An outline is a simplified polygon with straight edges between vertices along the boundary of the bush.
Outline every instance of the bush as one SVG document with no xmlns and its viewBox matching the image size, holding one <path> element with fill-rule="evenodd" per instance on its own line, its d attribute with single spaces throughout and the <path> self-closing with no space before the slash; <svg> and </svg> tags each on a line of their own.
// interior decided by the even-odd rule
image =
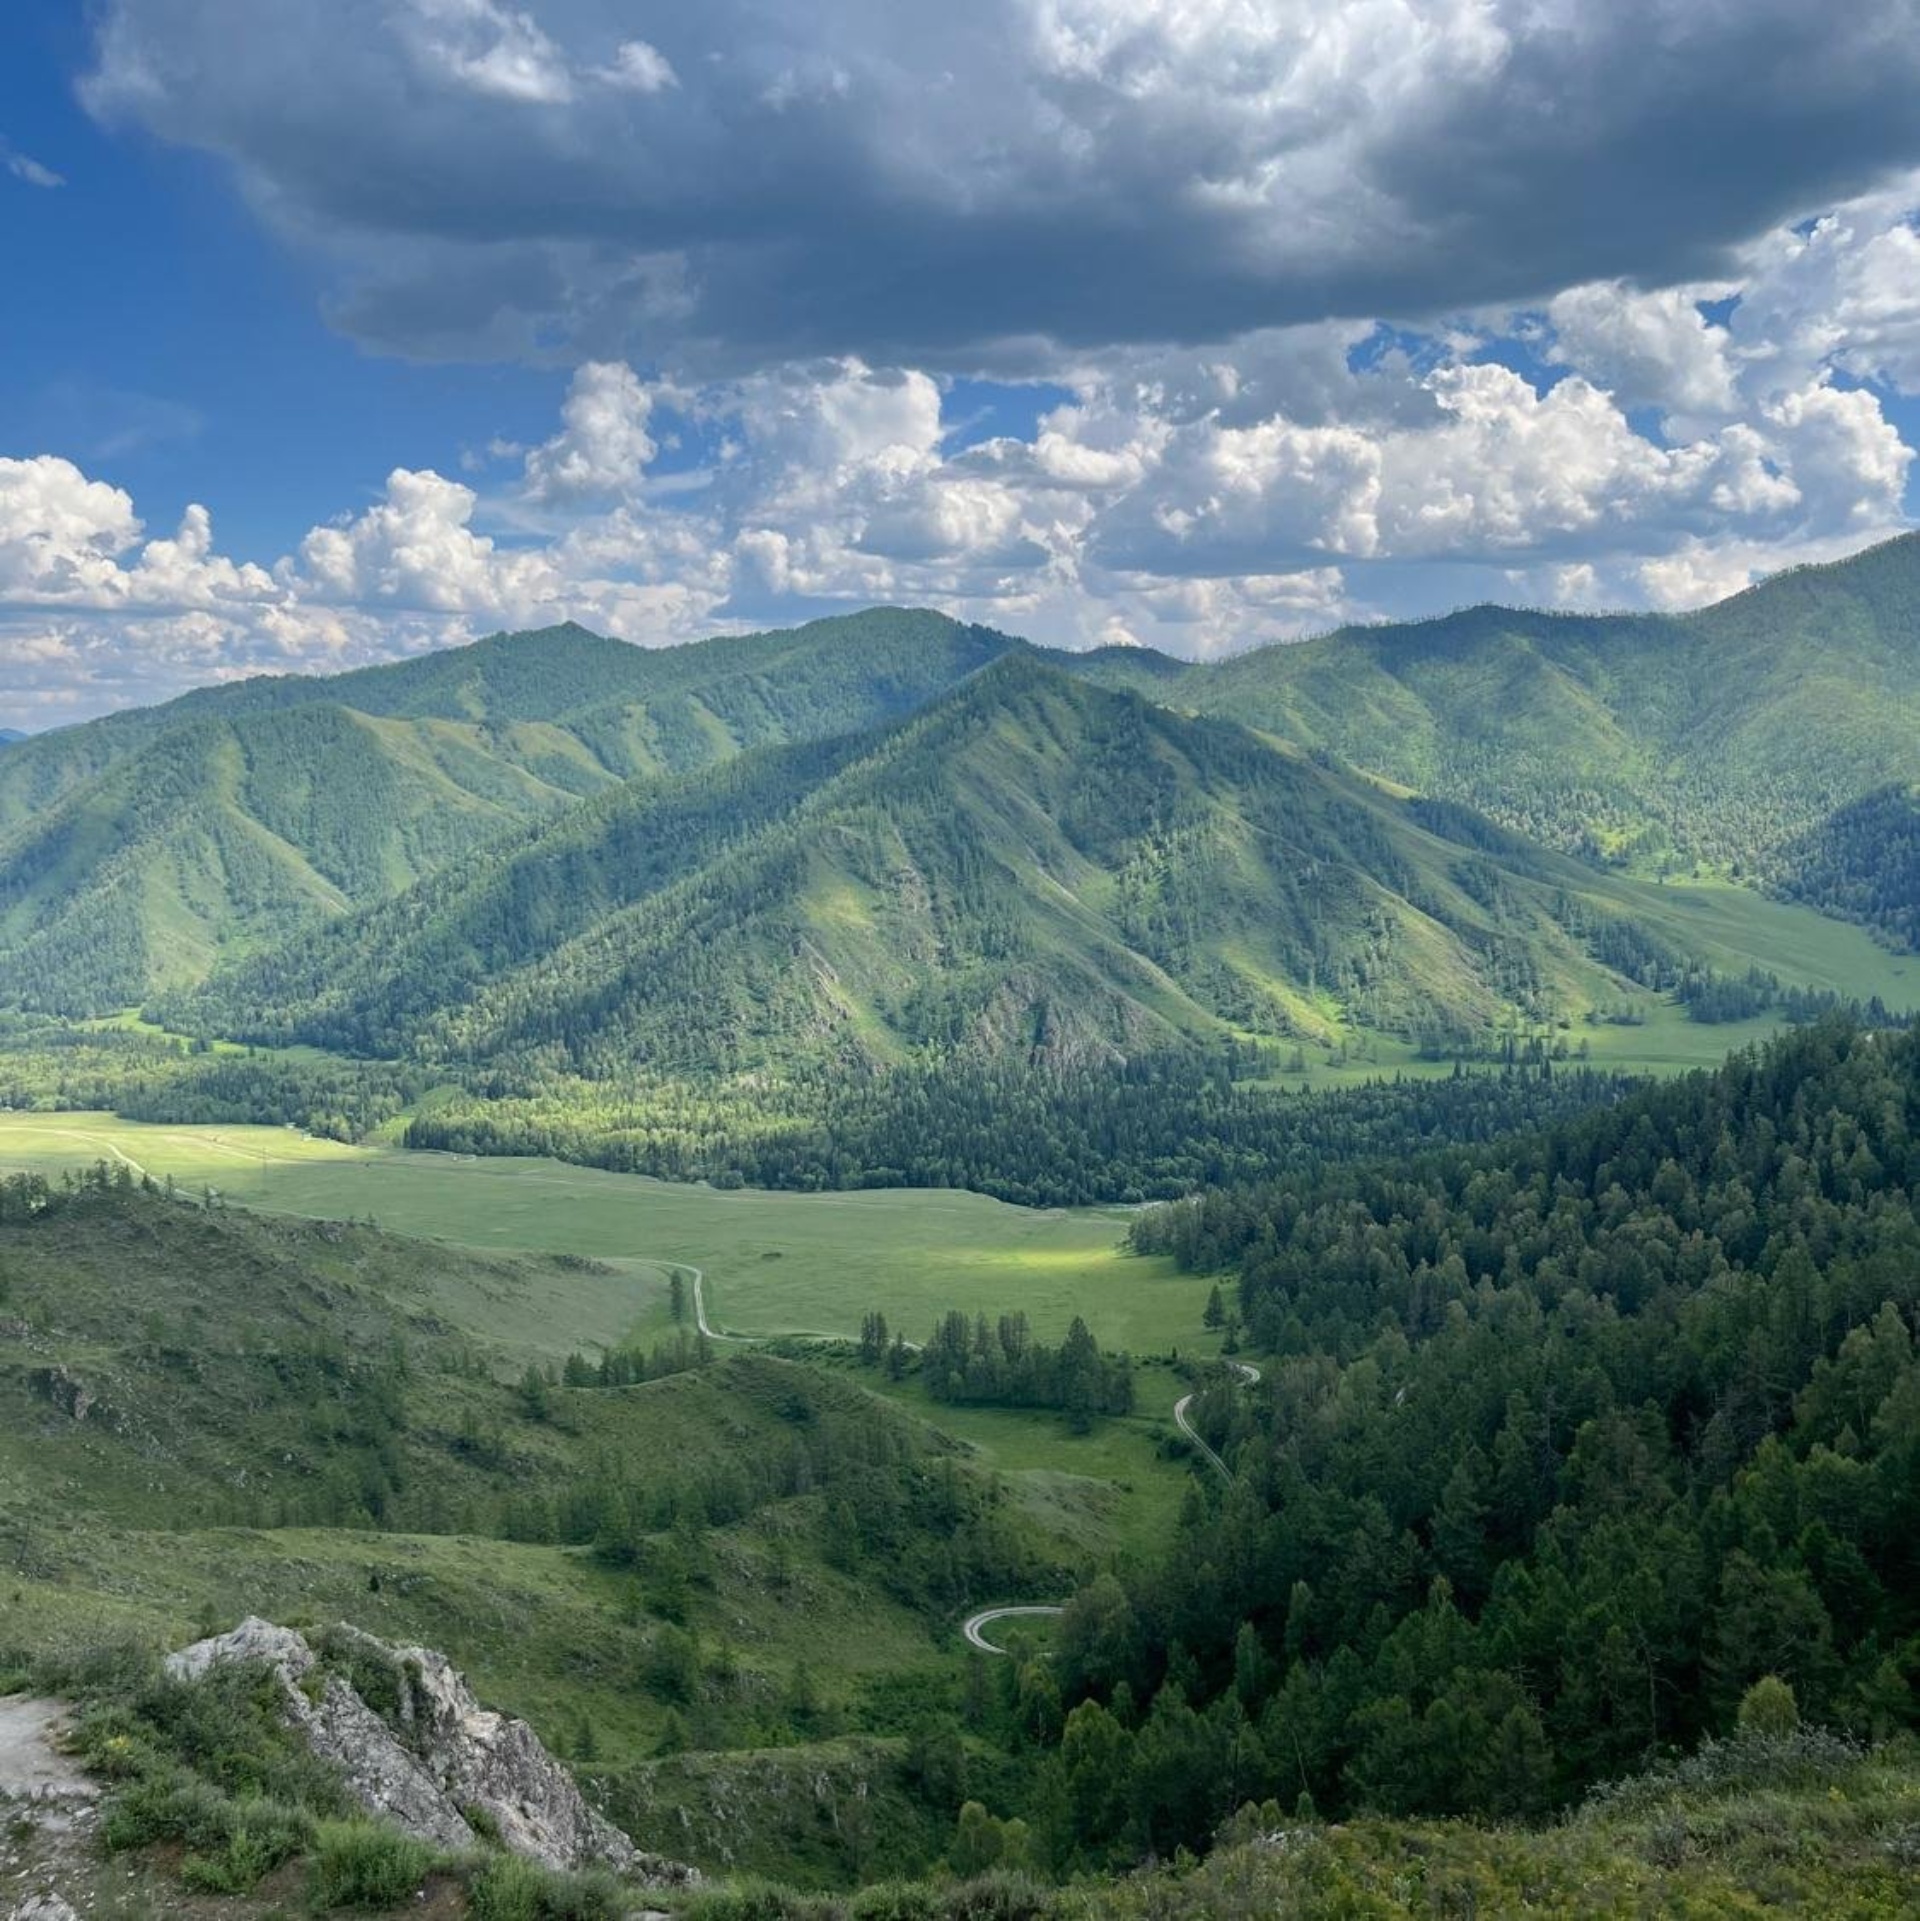
<svg viewBox="0 0 1920 1921">
<path fill-rule="evenodd" d="M 923 1884 L 907 1884 L 875 1885 L 862 1890 L 851 1898 L 847 1910 L 849 1921 L 939 1921 L 941 1910 L 934 1892 Z"/>
<path fill-rule="evenodd" d="M 418 1669 L 351 1630 L 337 1625 L 326 1629 L 311 1642 L 325 1669 L 340 1673 L 390 1730 L 403 1736 L 413 1724 Z"/>
<path fill-rule="evenodd" d="M 964 1884 L 947 1892 L 937 1912 L 941 1921 L 1037 1921 L 1051 1906 L 1051 1890 L 1024 1873 L 999 1872 Z"/>
<path fill-rule="evenodd" d="M 471 1921 L 617 1921 L 626 1912 L 617 1883 L 599 1874 L 559 1874 L 520 1857 L 500 1855 L 486 1862 L 468 1882 Z"/>
<path fill-rule="evenodd" d="M 129 1695 L 154 1676 L 158 1668 L 158 1652 L 150 1642 L 138 1637 L 120 1637 L 41 1654 L 30 1663 L 32 1684 L 36 1691 L 84 1700 L 93 1697 L 113 1697 Z"/>
<path fill-rule="evenodd" d="M 780 1887 L 762 1884 L 737 1887 L 699 1895 L 684 1911 L 684 1921 L 824 1921 L 843 1912 L 839 1903 L 811 1898 Z"/>
<path fill-rule="evenodd" d="M 1037 1921 L 1048 1912 L 1052 1891 L 1025 1874 L 1001 1872 L 958 1884 L 895 1883 L 871 1886 L 849 1896 L 808 1896 L 770 1885 L 745 1886 L 698 1896 L 683 1912 L 683 1921 Z"/>
<path fill-rule="evenodd" d="M 190 1854 L 182 1865 L 181 1876 L 186 1886 L 200 1892 L 235 1895 L 250 1892 L 260 1880 L 307 1847 L 313 1836 L 314 1824 L 305 1811 L 269 1801 L 256 1801 L 241 1806 L 225 1849 L 217 1854 Z"/>
<path fill-rule="evenodd" d="M 1738 1704 L 1736 1727 L 1740 1734 L 1779 1739 L 1792 1735 L 1799 1727 L 1798 1706 L 1791 1686 L 1777 1675 L 1767 1675 L 1754 1682 Z"/>
<path fill-rule="evenodd" d="M 433 1849 L 395 1829 L 365 1821 L 322 1822 L 313 1833 L 310 1870 L 310 1897 L 318 1909 L 385 1909 L 410 1900 L 440 1859 Z"/>
<path fill-rule="evenodd" d="M 1581 1805 L 1581 1818 L 1625 1817 L 1654 1812 L 1679 1795 L 1698 1800 L 1775 1789 L 1806 1791 L 1836 1786 L 1854 1775 L 1869 1752 L 1861 1744 L 1831 1731 L 1802 1725 L 1784 1737 L 1747 1733 L 1725 1741 L 1707 1740 L 1695 1753 L 1591 1790 Z"/>
<path fill-rule="evenodd" d="M 233 1801 L 210 1785 L 181 1771 L 156 1771 L 136 1781 L 110 1804 L 101 1828 L 102 1842 L 112 1853 L 169 1842 L 178 1843 L 190 1854 L 217 1855 L 226 1851 L 238 1831 L 238 1812 Z"/>
</svg>

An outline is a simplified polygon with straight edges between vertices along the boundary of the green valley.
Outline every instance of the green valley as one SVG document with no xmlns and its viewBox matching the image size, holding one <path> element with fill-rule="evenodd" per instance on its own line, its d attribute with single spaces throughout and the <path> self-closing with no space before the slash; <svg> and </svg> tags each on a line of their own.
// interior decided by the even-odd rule
<svg viewBox="0 0 1920 1921">
<path fill-rule="evenodd" d="M 354 1819 L 247 1678 L 167 1679 L 158 1652 L 261 1615 L 322 1649 L 306 1700 L 385 1673 L 342 1626 L 443 1654 L 566 1760 L 605 1816 L 711 1880 L 644 1893 L 689 1921 L 1357 1912 L 1903 1912 L 1919 1734 L 1912 1501 L 1920 975 L 1910 922 L 1913 541 L 1673 621 L 1474 612 L 1190 666 L 1130 650 L 1067 656 L 933 615 L 890 610 L 649 653 L 568 626 L 330 678 L 250 681 L 6 747 L 0 777 L 0 1671 L 74 1708 L 78 1756 L 106 1782 L 99 1911 L 190 1887 L 209 1921 L 405 1904 L 480 1921 L 617 1921 L 639 1889 L 517 1865 L 480 1811 L 434 1845 Z M 1755 1835 L 1794 1835 L 1792 1872 Z"/>
</svg>

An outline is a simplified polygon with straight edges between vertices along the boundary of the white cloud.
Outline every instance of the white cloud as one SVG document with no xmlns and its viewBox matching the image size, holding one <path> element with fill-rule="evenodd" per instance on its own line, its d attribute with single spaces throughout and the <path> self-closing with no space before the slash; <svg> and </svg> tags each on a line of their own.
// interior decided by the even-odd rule
<svg viewBox="0 0 1920 1921">
<path fill-rule="evenodd" d="M 527 455 L 525 473 L 528 496 L 542 503 L 627 494 L 636 491 L 658 448 L 647 427 L 656 396 L 625 363 L 588 362 L 575 372 L 562 411 L 562 432 Z"/>
<path fill-rule="evenodd" d="M 612 65 L 597 70 L 596 77 L 609 87 L 640 94 L 654 94 L 679 85 L 678 78 L 671 64 L 659 50 L 644 40 L 630 40 L 619 44 Z"/>
<path fill-rule="evenodd" d="M 1799 384 L 1811 370 L 1827 364 L 1857 379 L 1883 381 L 1907 393 L 1920 392 L 1920 236 L 1913 223 L 1920 204 L 1920 174 L 1912 175 L 1894 190 L 1842 207 L 1804 228 L 1782 228 L 1755 243 L 1741 299 L 1729 323 L 1748 368 L 1748 382 L 1787 386 Z"/>
<path fill-rule="evenodd" d="M 398 468 L 372 502 L 308 532 L 271 568 L 223 555 L 200 506 L 167 536 L 148 534 L 129 495 L 55 456 L 0 461 L 0 697 L 80 710 L 264 666 L 337 666 L 567 617 L 649 645 L 881 600 L 930 604 L 1066 646 L 1132 639 L 1199 656 L 1360 619 L 1492 597 L 1585 607 L 1698 605 L 1794 560 L 1828 558 L 1900 528 L 1912 454 L 1887 413 L 1887 392 L 1919 385 L 1907 342 L 1917 291 L 1903 270 L 1914 235 L 1899 198 L 1877 197 L 1755 242 L 1736 281 L 1640 291 L 1610 280 L 1580 286 L 1535 313 L 1391 335 L 1358 323 L 1266 331 L 1199 349 L 1112 349 L 1080 359 L 1024 430 L 969 443 L 951 387 L 931 372 L 836 356 L 701 382 L 642 376 L 622 360 L 587 361 L 573 373 L 552 436 L 530 449 L 494 441 L 474 483 Z M 1086 55 L 1120 73 L 1118 41 Z"/>
<path fill-rule="evenodd" d="M 133 543 L 141 529 L 130 498 L 122 491 L 90 479 L 69 461 L 42 455 L 28 460 L 0 459 L 0 589 L 11 598 L 65 598 L 87 592 L 89 584 L 116 570 L 116 557 Z"/>
<path fill-rule="evenodd" d="M 1626 407 L 1651 407 L 1682 422 L 1700 423 L 1725 418 L 1739 408 L 1735 370 L 1730 357 L 1731 338 L 1725 326 L 1710 324 L 1700 309 L 1704 298 L 1729 289 L 1673 288 L 1641 293 L 1618 282 L 1588 284 L 1562 292 L 1549 303 L 1545 313 L 1553 334 L 1549 357 L 1558 365 L 1575 368 Z"/>
<path fill-rule="evenodd" d="M 64 176 L 14 147 L 0 135 L 0 165 L 14 178 L 28 185 L 45 190 L 59 189 L 67 184 Z"/>
<path fill-rule="evenodd" d="M 260 568 L 237 564 L 213 551 L 211 521 L 204 506 L 189 505 L 176 536 L 141 541 L 142 525 L 124 491 L 90 479 L 66 459 L 42 456 L 27 460 L 0 459 L 0 603 L 110 610 L 125 608 L 204 608 L 269 601 L 275 592 L 271 578 Z"/>
<path fill-rule="evenodd" d="M 406 0 L 400 11 L 400 28 L 414 55 L 426 70 L 472 93 L 521 104 L 562 105 L 573 99 L 573 80 L 563 54 L 529 13 L 500 6 L 493 0 Z"/>
</svg>

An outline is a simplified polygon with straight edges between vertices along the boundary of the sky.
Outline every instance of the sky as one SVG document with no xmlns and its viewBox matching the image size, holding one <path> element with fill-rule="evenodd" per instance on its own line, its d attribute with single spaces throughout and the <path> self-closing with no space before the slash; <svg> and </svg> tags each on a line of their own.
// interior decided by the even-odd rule
<svg viewBox="0 0 1920 1921">
<path fill-rule="evenodd" d="M 1905 530 L 1920 511 L 1920 0 L 1095 0 L 110 0 L 6 0 L 0 34 L 0 725 L 36 730 L 253 672 L 329 671 L 567 618 L 651 646 L 886 602 L 928 605 L 1060 646 L 1142 643 L 1192 658 L 1485 600 L 1580 609 L 1685 608 Z"/>
</svg>

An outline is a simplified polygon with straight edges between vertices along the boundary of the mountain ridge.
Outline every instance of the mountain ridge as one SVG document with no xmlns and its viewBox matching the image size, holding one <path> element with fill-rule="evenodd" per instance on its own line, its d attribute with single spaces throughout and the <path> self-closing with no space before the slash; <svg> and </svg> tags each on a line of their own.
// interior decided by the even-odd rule
<svg viewBox="0 0 1920 1921">
<path fill-rule="evenodd" d="M 281 675 L 193 692 L 162 708 L 134 710 L 26 742 L 0 762 L 0 1002 L 65 1013 L 102 1014 L 203 976 L 220 961 L 284 940 L 336 913 L 387 896 L 491 839 L 633 778 L 673 780 L 755 746 L 848 732 L 905 713 L 1014 642 L 936 614 L 879 612 L 776 634 L 730 637 L 685 650 L 643 650 L 567 625 L 323 679 Z M 259 769 L 276 767 L 309 798 L 305 809 L 251 807 Z M 201 769 L 198 794 L 182 764 L 218 741 L 245 766 L 250 782 Z M 178 797 L 162 819 L 142 799 L 158 792 Z"/>
<path fill-rule="evenodd" d="M 1828 567 L 1794 570 L 1690 616 L 1551 614 L 1482 606 L 1407 625 L 1360 628 L 1199 664 L 1125 647 L 1072 655 L 921 609 L 876 609 L 787 629 L 648 651 L 565 624 L 324 678 L 261 677 L 13 744 L 0 759 L 0 1003 L 60 1014 L 103 1014 L 167 993 L 387 898 L 634 781 L 668 787 L 757 748 L 836 738 L 903 721 L 1009 655 L 1179 713 L 1230 720 L 1402 792 L 1465 807 L 1535 845 L 1626 873 L 1712 872 L 1758 883 L 1903 945 L 1916 935 L 1875 876 L 1859 803 L 1920 779 L 1920 536 L 1907 536 Z"/>
<path fill-rule="evenodd" d="M 842 740 L 754 751 L 676 785 L 631 784 L 358 914 L 165 1003 L 159 1012 L 184 1030 L 272 1045 L 299 1043 L 462 1066 L 506 1063 L 522 1078 L 556 1070 L 606 1082 L 632 1070 L 676 1079 L 879 1069 L 930 1058 L 1082 1066 L 1160 1049 L 1257 1037 L 1330 1044 L 1349 1027 L 1455 1044 L 1520 1015 L 1538 1023 L 1633 991 L 1620 968 L 1678 970 L 1709 936 L 1678 899 L 1597 874 L 1456 809 L 1415 801 L 1216 717 L 1186 716 L 1017 651 L 1000 657 L 905 721 Z"/>
</svg>

